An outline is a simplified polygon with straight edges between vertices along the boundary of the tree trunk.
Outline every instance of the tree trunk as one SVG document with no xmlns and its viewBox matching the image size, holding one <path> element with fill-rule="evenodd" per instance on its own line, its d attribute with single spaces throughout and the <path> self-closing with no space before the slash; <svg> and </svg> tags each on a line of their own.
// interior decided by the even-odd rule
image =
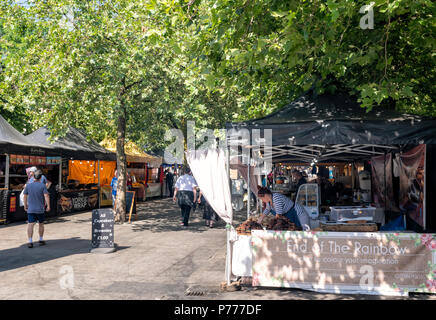
<svg viewBox="0 0 436 320">
<path fill-rule="evenodd" d="M 116 207 L 116 214 L 115 221 L 125 222 L 126 218 L 126 159 L 124 145 L 125 147 L 126 125 L 126 118 L 124 106 L 118 118 L 117 133 L 116 151 L 117 159 L 118 182 L 117 186 Z"/>
</svg>

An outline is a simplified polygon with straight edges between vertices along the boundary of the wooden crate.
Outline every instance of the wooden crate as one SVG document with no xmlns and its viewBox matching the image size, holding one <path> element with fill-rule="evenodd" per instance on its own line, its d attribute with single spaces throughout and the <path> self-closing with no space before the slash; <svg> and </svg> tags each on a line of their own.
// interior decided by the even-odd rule
<svg viewBox="0 0 436 320">
<path fill-rule="evenodd" d="M 342 223 L 332 224 L 320 223 L 320 228 L 324 231 L 346 232 L 373 232 L 378 230 L 376 223 L 364 223 L 360 224 L 348 223 Z"/>
</svg>

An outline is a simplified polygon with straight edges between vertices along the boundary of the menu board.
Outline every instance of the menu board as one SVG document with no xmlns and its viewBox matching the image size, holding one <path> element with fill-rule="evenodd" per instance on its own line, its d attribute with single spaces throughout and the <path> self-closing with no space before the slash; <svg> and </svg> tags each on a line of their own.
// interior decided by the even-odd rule
<svg viewBox="0 0 436 320">
<path fill-rule="evenodd" d="M 101 248 L 114 248 L 114 216 L 113 211 L 110 207 L 105 209 L 96 209 L 92 211 L 92 249 Z"/>
</svg>

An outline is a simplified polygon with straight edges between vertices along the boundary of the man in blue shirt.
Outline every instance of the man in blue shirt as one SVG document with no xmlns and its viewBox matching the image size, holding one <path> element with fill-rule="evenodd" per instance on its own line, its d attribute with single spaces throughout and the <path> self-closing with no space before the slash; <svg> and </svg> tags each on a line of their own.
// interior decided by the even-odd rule
<svg viewBox="0 0 436 320">
<path fill-rule="evenodd" d="M 118 181 L 117 174 L 117 170 L 115 170 L 114 176 L 111 182 L 112 194 L 112 202 L 114 210 L 115 210 L 115 203 L 117 191 L 117 185 Z"/>
<path fill-rule="evenodd" d="M 33 231 L 35 223 L 38 221 L 39 229 L 39 245 L 45 245 L 45 241 L 43 240 L 44 228 L 44 210 L 50 211 L 50 201 L 49 194 L 45 185 L 41 181 L 42 174 L 41 170 L 37 170 L 34 174 L 34 181 L 27 184 L 24 190 L 24 210 L 27 211 L 28 217 L 28 225 L 27 232 L 29 241 L 28 246 L 29 248 L 33 248 Z"/>
<path fill-rule="evenodd" d="M 34 182 L 34 174 L 38 169 L 36 167 L 32 167 L 29 169 L 30 177 L 27 183 L 31 183 Z M 47 178 L 43 175 L 42 174 L 40 181 L 41 182 L 48 187 L 48 182 Z"/>
</svg>

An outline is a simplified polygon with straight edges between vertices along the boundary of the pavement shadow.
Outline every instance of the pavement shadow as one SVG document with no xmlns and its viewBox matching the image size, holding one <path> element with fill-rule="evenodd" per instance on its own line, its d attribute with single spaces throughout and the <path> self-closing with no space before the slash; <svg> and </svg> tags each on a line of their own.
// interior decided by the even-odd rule
<svg viewBox="0 0 436 320">
<path fill-rule="evenodd" d="M 18 247 L 2 250 L 0 250 L 0 272 L 11 270 L 23 267 L 48 261 L 76 254 L 89 253 L 91 248 L 91 241 L 88 239 L 82 239 L 78 237 L 72 237 L 74 238 L 64 239 L 46 240 L 46 246 L 40 246 L 36 241 L 33 248 L 28 248 L 26 243 Z"/>
</svg>

